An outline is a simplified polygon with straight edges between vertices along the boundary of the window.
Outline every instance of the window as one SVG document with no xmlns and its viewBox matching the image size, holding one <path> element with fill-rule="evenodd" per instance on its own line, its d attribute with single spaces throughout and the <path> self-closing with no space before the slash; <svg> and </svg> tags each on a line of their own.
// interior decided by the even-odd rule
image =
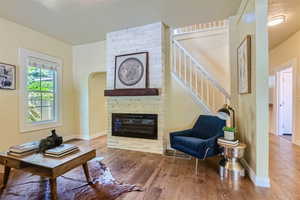
<svg viewBox="0 0 300 200">
<path fill-rule="evenodd" d="M 47 128 L 52 128 L 61 125 L 61 118 L 60 114 L 61 102 L 60 98 L 61 78 L 61 74 L 62 62 L 58 59 L 43 54 L 30 51 L 25 49 L 20 49 L 20 62 L 21 70 L 20 79 L 21 77 L 20 92 L 21 118 L 20 123 L 21 131 L 23 132 Z"/>
<path fill-rule="evenodd" d="M 27 120 L 29 123 L 40 122 L 51 121 L 55 120 L 55 106 L 57 102 L 55 98 L 56 94 L 56 89 L 55 87 L 57 83 L 56 69 L 55 68 L 56 63 L 47 63 L 42 60 L 37 60 L 33 58 L 30 58 L 28 63 L 27 70 L 27 91 L 28 105 L 27 112 L 28 110 L 27 116 Z"/>
</svg>

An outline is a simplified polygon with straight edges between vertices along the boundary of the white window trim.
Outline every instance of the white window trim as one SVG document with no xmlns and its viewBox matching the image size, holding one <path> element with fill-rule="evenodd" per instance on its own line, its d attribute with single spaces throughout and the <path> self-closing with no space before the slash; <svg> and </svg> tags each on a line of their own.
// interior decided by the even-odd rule
<svg viewBox="0 0 300 200">
<path fill-rule="evenodd" d="M 19 103 L 20 107 L 19 111 L 20 131 L 23 132 L 28 132 L 36 130 L 46 129 L 53 128 L 60 126 L 62 126 L 62 93 L 61 95 L 62 87 L 62 68 L 63 64 L 62 60 L 57 58 L 40 53 L 21 48 L 19 50 L 19 55 L 20 77 L 20 91 L 19 96 L 20 94 Z M 55 98 L 57 106 L 55 108 L 55 121 L 47 121 L 32 123 L 27 123 L 27 116 L 28 106 L 27 97 L 28 97 L 26 88 L 27 84 L 27 58 L 32 57 L 38 58 L 52 62 L 58 63 L 57 72 L 57 82 L 56 86 L 57 94 Z"/>
</svg>

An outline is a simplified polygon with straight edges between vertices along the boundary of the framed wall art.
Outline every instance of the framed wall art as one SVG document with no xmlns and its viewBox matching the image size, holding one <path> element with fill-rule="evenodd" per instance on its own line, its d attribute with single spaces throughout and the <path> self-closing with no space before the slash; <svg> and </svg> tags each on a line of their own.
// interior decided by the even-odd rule
<svg viewBox="0 0 300 200">
<path fill-rule="evenodd" d="M 114 85 L 115 89 L 146 88 L 148 87 L 148 52 L 138 52 L 140 53 L 127 54 L 123 55 L 119 55 L 115 57 L 115 74 Z"/>
<path fill-rule="evenodd" d="M 0 89 L 16 90 L 16 69 L 15 65 L 12 65 L 4 63 L 0 63 Z"/>
<path fill-rule="evenodd" d="M 238 72 L 238 76 L 239 94 L 244 94 L 251 93 L 251 36 L 249 35 L 247 35 L 240 45 L 237 50 L 237 56 Z"/>
</svg>

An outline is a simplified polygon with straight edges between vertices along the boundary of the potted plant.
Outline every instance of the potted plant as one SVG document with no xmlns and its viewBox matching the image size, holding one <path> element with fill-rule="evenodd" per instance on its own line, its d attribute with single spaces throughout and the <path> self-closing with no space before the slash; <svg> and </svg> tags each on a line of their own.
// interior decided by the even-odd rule
<svg viewBox="0 0 300 200">
<path fill-rule="evenodd" d="M 235 140 L 235 138 L 236 128 L 231 127 L 227 127 L 227 126 L 223 128 L 224 133 L 224 137 L 226 140 L 230 140 L 231 141 Z"/>
</svg>

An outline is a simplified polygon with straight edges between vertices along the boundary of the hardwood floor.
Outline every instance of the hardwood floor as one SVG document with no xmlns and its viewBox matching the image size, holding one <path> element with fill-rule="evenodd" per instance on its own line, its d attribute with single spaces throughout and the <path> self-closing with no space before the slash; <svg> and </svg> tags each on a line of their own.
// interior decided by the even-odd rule
<svg viewBox="0 0 300 200">
<path fill-rule="evenodd" d="M 291 142 L 292 142 L 292 135 L 282 135 L 279 137 L 281 137 Z"/>
<path fill-rule="evenodd" d="M 200 161 L 198 176 L 194 173 L 195 160 L 177 158 L 174 162 L 172 157 L 164 156 L 155 154 L 138 152 L 125 150 L 112 149 L 106 148 L 106 137 L 101 137 L 88 141 L 78 140 L 73 143 L 80 144 L 88 144 L 97 149 L 97 156 L 104 157 L 104 163 L 111 169 L 113 176 L 120 181 L 143 186 L 145 190 L 142 192 L 132 192 L 121 195 L 117 200 L 257 200 L 300 200 L 300 147 L 295 145 L 283 138 L 270 134 L 270 166 L 271 188 L 259 188 L 254 186 L 248 177 L 244 179 L 239 183 L 234 185 L 226 180 L 220 180 L 218 173 L 218 158 L 210 158 L 205 161 Z"/>
<path fill-rule="evenodd" d="M 104 157 L 104 163 L 109 166 L 113 174 L 118 180 L 143 186 L 146 190 L 143 192 L 133 192 L 122 195 L 118 200 L 216 200 L 241 200 L 245 199 L 250 200 L 256 199 L 267 200 L 271 199 L 280 200 L 296 200 L 300 199 L 300 147 L 293 145 L 286 140 L 277 136 L 271 134 L 270 139 L 270 166 L 271 188 L 259 188 L 254 186 L 248 177 L 244 179 L 239 183 L 234 185 L 226 180 L 220 180 L 217 170 L 218 158 L 212 158 L 199 162 L 199 172 L 197 177 L 194 172 L 195 160 L 190 160 L 177 158 L 174 162 L 172 157 L 164 156 L 155 154 L 138 152 L 125 150 L 111 149 L 106 148 L 106 137 L 97 138 L 89 142 L 85 141 L 81 141 L 78 143 L 88 143 L 97 149 L 97 155 Z"/>
</svg>

